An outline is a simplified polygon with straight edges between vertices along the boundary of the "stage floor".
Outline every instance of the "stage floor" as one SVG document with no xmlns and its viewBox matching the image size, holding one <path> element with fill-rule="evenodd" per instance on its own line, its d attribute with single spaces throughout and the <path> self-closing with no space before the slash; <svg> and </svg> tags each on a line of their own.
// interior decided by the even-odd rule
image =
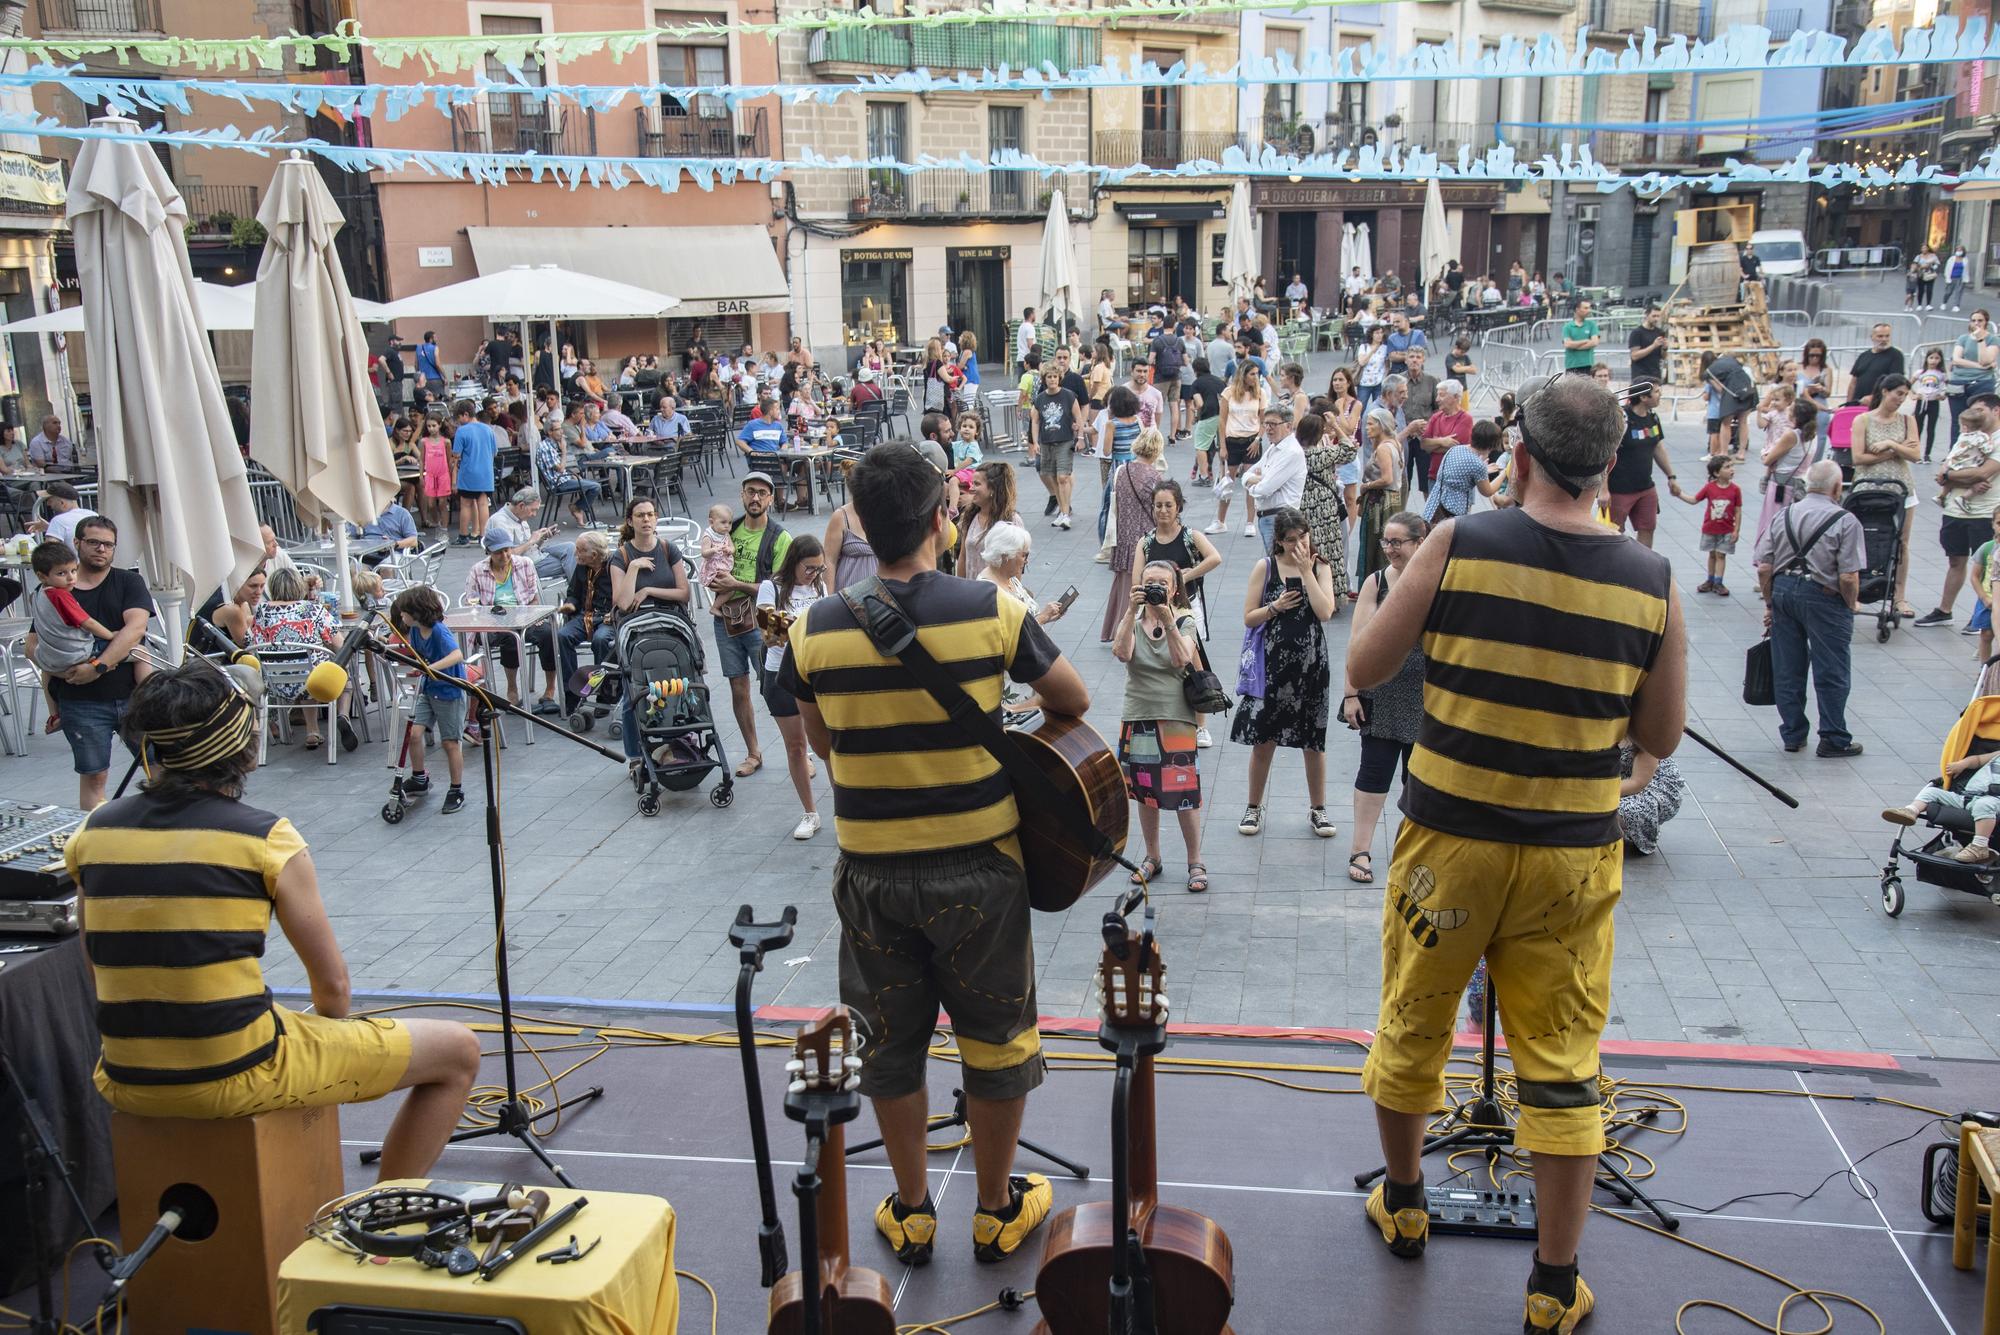
<svg viewBox="0 0 2000 1335">
<path fill-rule="evenodd" d="M 1743 1201 L 1708 1216 L 1681 1209 L 1683 1239 L 1735 1255 L 1802 1286 L 1836 1289 L 1872 1307 L 1894 1335 L 1978 1330 L 1983 1274 L 1952 1269 L 1950 1234 L 1919 1213 L 1918 1167 L 1925 1145 L 1950 1134 L 1927 1114 L 1880 1101 L 1892 1098 L 1948 1112 L 1993 1104 L 2000 1074 L 1992 1063 L 1905 1058 L 1868 1067 L 1721 1056 L 1715 1048 L 1607 1053 L 1606 1074 L 1637 1087 L 1624 1102 L 1645 1104 L 1644 1088 L 1658 1089 L 1687 1105 L 1686 1134 L 1620 1133 L 1658 1165 L 1645 1187 L 1666 1199 L 1709 1207 L 1743 1193 L 1799 1193 Z M 1531 1254 L 1529 1242 L 1437 1235 L 1419 1263 L 1393 1259 L 1365 1220 L 1352 1176 L 1379 1163 L 1370 1105 L 1357 1091 L 1361 1051 L 1353 1042 L 1231 1035 L 1178 1034 L 1165 1057 L 1325 1068 L 1257 1071 L 1269 1079 L 1163 1070 L 1158 1093 L 1162 1199 L 1209 1214 L 1234 1243 L 1237 1331 L 1514 1329 Z M 701 1275 L 721 1293 L 720 1332 L 749 1335 L 764 1329 L 765 1295 L 757 1286 L 757 1200 L 738 1056 L 733 1045 L 615 1047 L 561 1083 L 567 1094 L 601 1083 L 604 1099 L 567 1115 L 547 1145 L 580 1186 L 659 1194 L 678 1212 L 677 1268 Z M 978 1265 L 971 1256 L 972 1164 L 966 1148 L 932 1155 L 932 1189 L 941 1218 L 937 1259 L 925 1270 L 904 1270 L 874 1235 L 871 1212 L 891 1181 L 879 1150 L 854 1157 L 849 1179 L 854 1260 L 889 1276 L 902 1323 L 942 1319 L 991 1302 L 1003 1287 L 1033 1287 L 1041 1239 L 1004 1265 Z M 1591 1328 L 1608 1332 L 1671 1331 L 1682 1302 L 1712 1298 L 1771 1321 L 1787 1291 L 1767 1278 L 1600 1214 L 1586 1232 L 1581 1268 L 1600 1298 Z M 1024 1151 L 1017 1171 L 1047 1171 L 1058 1208 L 1108 1196 L 1109 1067 L 1058 1062 L 1030 1103 L 1024 1134 L 1092 1167 L 1083 1183 Z M 760 1050 L 781 1215 L 796 1266 L 798 1226 L 789 1184 L 803 1137 L 781 1111 L 785 1047 Z M 436 1174 L 455 1180 L 544 1179 L 525 1149 L 492 1138 L 446 1151 Z M 547 1012 L 547 1020 L 677 1033 L 727 1032 L 712 1019 L 650 1012 Z M 351 1187 L 372 1179 L 350 1156 L 377 1143 L 397 1100 L 343 1112 Z M 708 1297 L 683 1279 L 681 1331 L 708 1329 Z M 976 1335 L 1031 1329 L 1033 1311 L 987 1315 L 963 1328 Z M 933 1061 L 931 1106 L 948 1110 L 960 1068 Z M 1090 1035 L 1049 1040 L 1050 1053 L 1101 1053 Z M 1838 1332 L 1874 1330 L 1865 1314 L 1835 1306 Z M 544 1057 L 559 1072 L 590 1050 L 573 1046 Z M 555 1049 L 581 1040 L 529 1029 L 535 1046 Z M 1787 1327 L 1816 1328 L 1822 1319 L 1793 1305 Z M 853 1142 L 876 1134 L 867 1111 L 848 1130 Z M 1843 1172 L 1861 1159 L 1873 1199 Z M 523 1058 L 524 1083 L 542 1078 L 535 1060 Z M 1433 1186 L 1450 1176 L 1434 1159 L 1426 1169 Z M 499 1079 L 499 1058 L 488 1056 L 484 1077 Z M 766 1033 L 791 1027 L 767 1013 Z M 1728 1329 L 1699 1314 L 1696 1329 Z"/>
</svg>

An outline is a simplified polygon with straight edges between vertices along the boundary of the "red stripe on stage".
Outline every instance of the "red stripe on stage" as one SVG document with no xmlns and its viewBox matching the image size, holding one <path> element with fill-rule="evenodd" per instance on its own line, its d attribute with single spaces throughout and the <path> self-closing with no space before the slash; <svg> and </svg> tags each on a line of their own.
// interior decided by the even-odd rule
<svg viewBox="0 0 2000 1335">
<path fill-rule="evenodd" d="M 1636 1040 L 1604 1040 L 1599 1046 L 1603 1055 L 1734 1062 L 1755 1065 L 1839 1067 L 1884 1071 L 1903 1070 L 1894 1055 L 1763 1045 Z M 1183 1023 L 1169 1025 L 1169 1033 L 1249 1040 L 1278 1040 L 1369 1045 L 1374 1031 L 1339 1028 Z M 1042 1032 L 1093 1036 L 1099 1028 L 1095 1018 L 1043 1016 L 1038 1022 Z M 805 1023 L 821 1014 L 824 1008 L 767 1006 L 756 1011 L 757 1019 L 777 1023 Z M 1455 1036 L 1455 1048 L 1476 1050 L 1481 1046 L 1481 1034 L 1470 1029 Z M 948 1017 L 940 1014 L 940 1026 L 949 1025 Z M 1503 1037 L 1496 1044 L 1504 1052 L 1506 1044 Z"/>
</svg>

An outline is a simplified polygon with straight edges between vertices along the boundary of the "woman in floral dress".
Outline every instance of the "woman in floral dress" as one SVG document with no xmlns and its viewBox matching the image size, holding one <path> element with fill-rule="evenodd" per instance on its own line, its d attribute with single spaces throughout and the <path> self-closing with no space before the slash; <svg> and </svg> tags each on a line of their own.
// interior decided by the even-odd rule
<svg viewBox="0 0 2000 1335">
<path fill-rule="evenodd" d="M 1336 418 L 1309 414 L 1295 430 L 1305 454 L 1307 473 L 1301 504 L 1316 555 L 1327 564 L 1336 595 L 1343 594 L 1349 589 L 1345 560 L 1347 513 L 1340 471 L 1358 455 L 1354 437 L 1343 429 Z"/>
</svg>

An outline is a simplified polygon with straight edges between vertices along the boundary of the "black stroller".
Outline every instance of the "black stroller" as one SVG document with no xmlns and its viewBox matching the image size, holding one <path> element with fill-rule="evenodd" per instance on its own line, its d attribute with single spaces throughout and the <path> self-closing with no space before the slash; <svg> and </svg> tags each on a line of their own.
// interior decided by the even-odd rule
<svg viewBox="0 0 2000 1335">
<path fill-rule="evenodd" d="M 714 807 L 727 807 L 733 800 L 733 786 L 719 732 L 714 725 L 709 688 L 703 675 L 703 654 L 697 634 L 684 618 L 668 611 L 635 616 L 619 626 L 617 644 L 622 693 L 630 702 L 637 735 L 633 740 L 642 758 L 632 775 L 640 814 L 651 817 L 659 812 L 661 790 L 688 791 L 696 788 L 711 771 L 721 769 L 724 778 L 708 795 Z"/>
<path fill-rule="evenodd" d="M 2000 906 L 2000 862 L 1968 864 L 1957 861 L 1956 854 L 1974 838 L 1974 818 L 1968 810 L 1947 808 L 1934 812 L 1921 827 L 1900 831 L 1892 845 L 1880 879 L 1881 904 L 1887 917 L 1899 917 L 1906 901 L 1898 859 L 1909 859 L 1919 882 L 1984 897 Z M 2000 752 L 2000 694 L 1990 693 L 2000 688 L 2000 678 L 1994 677 L 1998 656 L 1983 667 L 1972 698 L 1944 742 L 1938 772 L 1965 757 Z M 1962 791 L 1965 775 L 1960 775 L 1948 785 L 1953 791 Z"/>
<path fill-rule="evenodd" d="M 1898 479 L 1877 479 L 1858 479 L 1845 495 L 1844 507 L 1861 522 L 1864 538 L 1865 565 L 1860 577 L 1859 604 L 1881 603 L 1876 615 L 1878 642 L 1887 642 L 1902 619 L 1894 599 L 1901 558 L 1903 526 L 1907 523 L 1909 487 Z"/>
</svg>

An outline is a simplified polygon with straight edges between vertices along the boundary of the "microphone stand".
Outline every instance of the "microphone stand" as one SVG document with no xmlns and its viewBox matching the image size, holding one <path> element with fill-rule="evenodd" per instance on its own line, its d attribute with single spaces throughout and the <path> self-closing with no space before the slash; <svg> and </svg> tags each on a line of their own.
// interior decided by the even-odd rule
<svg viewBox="0 0 2000 1335">
<path fill-rule="evenodd" d="M 530 1114 L 519 1091 L 506 926 L 506 889 L 503 836 L 498 804 L 496 716 L 501 712 L 512 715 L 622 763 L 623 755 L 495 696 L 478 684 L 445 675 L 409 649 L 408 643 L 391 627 L 403 650 L 371 639 L 368 648 L 391 662 L 411 668 L 430 681 L 447 683 L 471 694 L 477 704 L 482 733 L 482 772 L 495 931 L 495 972 L 502 1020 L 505 1099 L 491 1109 L 494 1122 L 452 1134 L 449 1143 L 456 1144 L 497 1136 L 511 1136 L 534 1155 L 562 1185 L 574 1189 L 576 1184 L 540 1143 L 534 1123 L 603 1096 L 603 1086 L 594 1085 L 570 1099 L 558 1098 L 551 1086 L 551 1102 L 539 1111 Z M 380 1149 L 363 1151 L 358 1158 L 365 1165 L 380 1160 Z"/>
</svg>

